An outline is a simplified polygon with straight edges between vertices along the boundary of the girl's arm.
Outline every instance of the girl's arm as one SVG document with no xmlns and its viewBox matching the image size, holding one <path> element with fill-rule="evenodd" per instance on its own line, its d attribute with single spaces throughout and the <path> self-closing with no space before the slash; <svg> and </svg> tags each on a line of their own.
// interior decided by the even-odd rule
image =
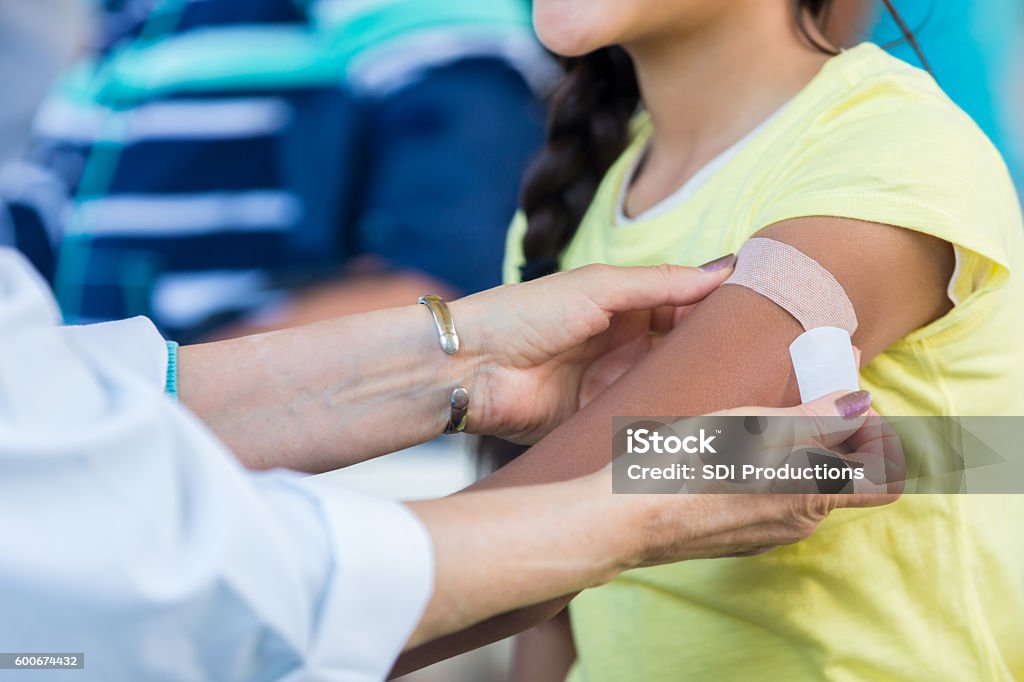
<svg viewBox="0 0 1024 682">
<path fill-rule="evenodd" d="M 711 295 L 638 365 L 584 409 L 518 459 L 479 484 L 479 488 L 563 480 L 597 470 L 610 460 L 610 420 L 616 415 L 697 415 L 745 404 L 777 406 L 798 404 L 799 396 L 787 348 L 803 330 L 795 319 L 767 299 L 743 287 L 724 286 Z M 948 243 L 905 229 L 846 219 L 816 217 L 789 221 L 768 227 L 757 235 L 790 244 L 821 263 L 843 285 L 857 313 L 859 326 L 852 340 L 861 351 L 864 365 L 895 341 L 945 314 L 952 307 L 945 292 L 953 270 L 953 251 Z"/>
<path fill-rule="evenodd" d="M 803 331 L 798 322 L 775 304 L 743 287 L 724 286 L 713 293 L 638 365 L 586 407 L 518 459 L 473 487 L 486 488 L 565 480 L 598 470 L 610 460 L 611 417 L 625 415 L 697 415 L 744 404 L 791 405 L 800 402 L 787 346 Z M 955 264 L 950 244 L 906 229 L 847 219 L 816 217 L 783 222 L 762 230 L 759 235 L 790 244 L 821 263 L 842 284 L 854 306 L 860 323 L 852 341 L 861 349 L 863 365 L 900 338 L 942 316 L 951 307 L 945 292 Z M 398 663 L 403 671 L 515 634 L 557 614 L 570 599 L 566 598 L 500 616 L 478 627 L 420 649 Z"/>
<path fill-rule="evenodd" d="M 568 609 L 563 609 L 560 613 L 548 620 L 516 636 L 510 678 L 510 682 L 562 682 L 566 679 L 577 656 L 569 618 Z"/>
</svg>

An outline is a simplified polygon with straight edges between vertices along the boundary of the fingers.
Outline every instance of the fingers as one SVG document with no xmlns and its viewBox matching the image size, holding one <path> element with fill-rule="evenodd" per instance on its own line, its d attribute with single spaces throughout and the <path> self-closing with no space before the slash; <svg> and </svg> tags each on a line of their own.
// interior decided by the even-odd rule
<svg viewBox="0 0 1024 682">
<path fill-rule="evenodd" d="M 582 287 L 583 292 L 608 313 L 616 313 L 659 308 L 665 306 L 686 306 L 699 302 L 722 284 L 732 271 L 732 261 L 711 270 L 672 265 L 621 268 L 601 265 L 584 267 L 568 272 L 566 279 L 573 278 L 573 287 Z"/>
<path fill-rule="evenodd" d="M 822 444 L 832 448 L 843 443 L 850 451 L 841 457 L 863 467 L 865 478 L 855 484 L 856 494 L 843 501 L 842 506 L 874 506 L 894 501 L 903 493 L 905 477 L 905 459 L 900 438 L 886 420 L 870 409 L 871 396 L 865 390 L 846 394 L 834 394 L 804 406 L 808 411 L 821 415 L 814 420 L 820 432 L 817 437 Z M 837 410 L 841 417 L 831 416 Z"/>
<path fill-rule="evenodd" d="M 860 428 L 864 420 L 863 415 L 870 409 L 871 395 L 865 391 L 848 392 L 848 391 L 832 393 L 805 404 L 787 408 L 748 407 L 733 408 L 713 413 L 714 415 L 730 417 L 747 416 L 793 417 L 792 423 L 797 429 L 796 433 L 787 431 L 785 436 L 793 442 L 800 440 L 809 440 L 817 442 L 827 447 L 832 447 L 841 443 L 849 438 Z"/>
<path fill-rule="evenodd" d="M 770 454 L 775 447 L 787 452 L 800 443 L 824 448 L 863 471 L 863 478 L 856 479 L 853 488 L 855 494 L 822 497 L 837 507 L 866 507 L 892 503 L 903 493 L 905 462 L 899 437 L 887 422 L 870 409 L 871 395 L 864 391 L 837 392 L 793 408 L 738 408 L 717 413 L 722 416 L 749 416 L 788 417 L 783 420 L 770 420 L 762 427 L 763 451 Z M 779 491 L 789 490 L 784 485 Z"/>
<path fill-rule="evenodd" d="M 864 485 L 858 485 L 856 490 L 866 492 L 883 492 L 897 495 L 903 493 L 906 476 L 906 462 L 901 440 L 889 423 L 875 412 L 871 411 L 866 416 L 865 423 L 846 443 L 851 450 L 844 458 L 862 464 L 865 474 Z"/>
<path fill-rule="evenodd" d="M 854 482 L 854 494 L 837 496 L 836 501 L 837 507 L 868 507 L 884 505 L 895 501 L 902 494 L 905 465 L 900 439 L 884 419 L 870 409 L 871 397 L 865 390 L 851 393 L 838 392 L 800 406 L 811 419 L 796 421 L 817 433 L 800 435 L 805 438 L 810 436 L 829 449 L 842 445 L 851 452 L 836 456 L 862 468 L 865 477 Z"/>
<path fill-rule="evenodd" d="M 691 312 L 697 308 L 697 304 L 682 306 L 665 306 L 655 309 L 652 313 L 651 328 L 651 332 L 658 335 L 666 335 L 682 322 Z"/>
<path fill-rule="evenodd" d="M 846 495 L 837 495 L 833 496 L 836 509 L 845 508 L 867 508 L 884 506 L 896 502 L 900 497 L 901 493 L 857 493 Z"/>
<path fill-rule="evenodd" d="M 668 333 L 675 327 L 676 323 L 677 312 L 680 308 L 669 306 L 662 306 L 652 311 L 651 316 L 650 332 L 663 335 Z"/>
<path fill-rule="evenodd" d="M 827 447 L 834 447 L 846 441 L 857 432 L 864 422 L 864 415 L 869 410 L 872 400 L 871 394 L 866 391 L 853 392 L 843 391 L 832 393 L 789 410 L 793 417 L 806 417 L 795 420 L 799 436 L 805 439 L 812 439 Z"/>
</svg>

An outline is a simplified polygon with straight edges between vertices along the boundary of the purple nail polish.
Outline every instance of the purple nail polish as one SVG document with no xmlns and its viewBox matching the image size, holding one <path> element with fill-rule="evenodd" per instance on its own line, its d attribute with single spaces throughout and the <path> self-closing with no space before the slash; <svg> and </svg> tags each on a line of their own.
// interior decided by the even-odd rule
<svg viewBox="0 0 1024 682">
<path fill-rule="evenodd" d="M 715 272 L 732 267 L 736 260 L 735 254 L 729 254 L 699 266 L 699 270 L 706 272 Z"/>
<path fill-rule="evenodd" d="M 846 395 L 836 400 L 835 402 L 837 410 L 842 417 L 849 419 L 862 415 L 870 408 L 873 398 L 869 391 L 861 390 Z"/>
</svg>

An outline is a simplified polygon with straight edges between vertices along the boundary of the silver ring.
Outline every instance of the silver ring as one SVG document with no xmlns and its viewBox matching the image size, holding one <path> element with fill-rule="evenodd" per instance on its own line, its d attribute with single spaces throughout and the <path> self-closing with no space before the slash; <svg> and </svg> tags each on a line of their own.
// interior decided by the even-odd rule
<svg viewBox="0 0 1024 682">
<path fill-rule="evenodd" d="M 468 420 L 469 394 L 465 388 L 460 386 L 455 388 L 450 397 L 451 414 L 444 433 L 450 434 L 464 431 Z"/>
</svg>

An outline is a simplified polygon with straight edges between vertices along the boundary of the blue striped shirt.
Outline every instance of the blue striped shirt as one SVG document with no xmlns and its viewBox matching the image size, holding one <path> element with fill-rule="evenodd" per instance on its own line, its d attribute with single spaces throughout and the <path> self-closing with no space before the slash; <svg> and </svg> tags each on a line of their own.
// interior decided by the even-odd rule
<svg viewBox="0 0 1024 682">
<path fill-rule="evenodd" d="M 68 321 L 94 321 L 143 314 L 152 316 L 166 332 L 187 337 L 235 315 L 280 300 L 282 287 L 308 282 L 337 271 L 349 258 L 371 250 L 360 231 L 370 228 L 351 194 L 363 181 L 358 165 L 345 162 L 362 154 L 361 102 L 395 93 L 437 66 L 474 58 L 499 58 L 538 88 L 550 75 L 550 65 L 533 37 L 527 3 L 516 0 L 328 0 L 301 2 L 289 0 L 184 0 L 155 4 L 150 0 L 108 0 L 92 56 L 73 67 L 39 113 L 29 156 L 0 174 L 0 197 L 7 206 L 17 245 L 52 282 Z M 494 219 L 483 248 L 499 259 L 507 214 Z M 497 267 L 492 281 L 475 274 L 452 284 L 469 290 L 497 283 Z M 505 187 L 508 216 L 514 208 L 516 182 Z M 427 273 L 452 280 L 451 272 L 431 272 Z"/>
</svg>

